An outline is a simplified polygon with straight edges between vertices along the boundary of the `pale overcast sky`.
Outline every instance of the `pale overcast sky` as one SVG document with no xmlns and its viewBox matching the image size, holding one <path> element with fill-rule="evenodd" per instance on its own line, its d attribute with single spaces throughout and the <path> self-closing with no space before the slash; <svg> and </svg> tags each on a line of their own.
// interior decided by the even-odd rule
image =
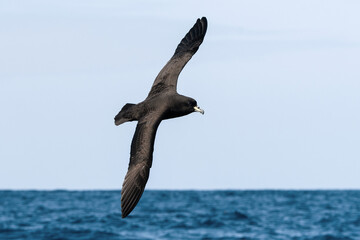
<svg viewBox="0 0 360 240">
<path fill-rule="evenodd" d="M 184 69 L 179 79 L 178 90 L 181 94 L 194 97 L 206 115 L 195 114 L 162 122 L 157 133 L 153 163 L 147 189 L 347 189 L 360 188 L 360 28 L 360 1 L 190 1 L 87 1 L 0 1 L 0 189 L 120 189 L 128 166 L 130 146 L 136 122 L 129 123 L 116 127 L 112 119 L 125 103 L 137 103 L 145 98 L 157 74 L 173 54 L 178 43 L 199 17 L 207 16 L 209 25 L 207 34 L 200 49 Z"/>
</svg>

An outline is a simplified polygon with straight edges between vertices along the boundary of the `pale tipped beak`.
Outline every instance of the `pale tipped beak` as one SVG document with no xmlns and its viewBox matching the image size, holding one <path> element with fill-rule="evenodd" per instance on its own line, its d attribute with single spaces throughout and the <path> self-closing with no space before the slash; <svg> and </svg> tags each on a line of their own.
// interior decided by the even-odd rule
<svg viewBox="0 0 360 240">
<path fill-rule="evenodd" d="M 195 106 L 194 109 L 195 112 L 200 112 L 198 113 L 204 114 L 204 110 L 201 109 L 197 106 Z"/>
</svg>

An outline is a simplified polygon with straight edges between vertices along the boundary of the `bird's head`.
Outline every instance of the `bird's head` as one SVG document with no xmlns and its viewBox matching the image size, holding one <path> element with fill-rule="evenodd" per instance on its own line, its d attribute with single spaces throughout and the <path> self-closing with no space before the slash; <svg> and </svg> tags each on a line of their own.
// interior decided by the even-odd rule
<svg viewBox="0 0 360 240">
<path fill-rule="evenodd" d="M 194 99 L 180 95 L 175 95 L 169 102 L 170 108 L 169 106 L 168 110 L 163 118 L 166 119 L 184 116 L 193 112 L 199 112 L 204 115 L 204 110 L 200 109 L 197 105 L 197 103 Z"/>
<path fill-rule="evenodd" d="M 198 112 L 202 114 L 204 114 L 204 110 L 202 110 L 199 106 L 198 108 L 197 101 L 191 98 L 188 98 L 186 102 L 185 102 L 183 106 L 189 113 L 194 112 Z"/>
</svg>

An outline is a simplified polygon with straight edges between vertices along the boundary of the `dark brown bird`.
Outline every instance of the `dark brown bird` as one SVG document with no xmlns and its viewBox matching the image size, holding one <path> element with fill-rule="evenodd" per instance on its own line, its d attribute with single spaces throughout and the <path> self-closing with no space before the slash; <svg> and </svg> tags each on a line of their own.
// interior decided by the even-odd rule
<svg viewBox="0 0 360 240">
<path fill-rule="evenodd" d="M 203 41 L 207 28 L 207 19 L 204 17 L 197 20 L 195 24 L 185 36 L 178 45 L 174 54 L 157 76 L 147 97 L 144 101 L 137 104 L 126 103 L 121 110 L 115 117 L 115 125 L 119 125 L 128 121 L 138 121 L 138 123 L 132 140 L 129 167 L 122 186 L 121 195 L 121 199 L 122 217 L 125 218 L 134 209 L 142 195 L 149 176 L 149 172 L 152 165 L 152 158 L 154 146 L 154 142 L 157 129 L 161 121 L 167 119 L 184 116 L 193 112 L 199 112 L 204 114 L 204 111 L 197 106 L 197 102 L 192 98 L 178 94 L 176 89 L 177 87 L 178 76 L 186 64 L 196 52 Z"/>
</svg>

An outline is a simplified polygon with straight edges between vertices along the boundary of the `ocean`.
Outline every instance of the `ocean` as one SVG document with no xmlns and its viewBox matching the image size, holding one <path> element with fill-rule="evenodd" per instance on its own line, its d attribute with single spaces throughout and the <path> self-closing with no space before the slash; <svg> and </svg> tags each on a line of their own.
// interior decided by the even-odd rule
<svg viewBox="0 0 360 240">
<path fill-rule="evenodd" d="M 0 240 L 7 240 L 14 239 L 31 240 L 103 239 L 107 240 L 130 239 L 197 239 L 290 240 L 360 240 L 360 191 L 217 191 L 157 191 L 147 190 L 143 195 L 138 205 L 126 219 L 121 219 L 120 198 L 120 191 L 0 191 Z"/>
</svg>

